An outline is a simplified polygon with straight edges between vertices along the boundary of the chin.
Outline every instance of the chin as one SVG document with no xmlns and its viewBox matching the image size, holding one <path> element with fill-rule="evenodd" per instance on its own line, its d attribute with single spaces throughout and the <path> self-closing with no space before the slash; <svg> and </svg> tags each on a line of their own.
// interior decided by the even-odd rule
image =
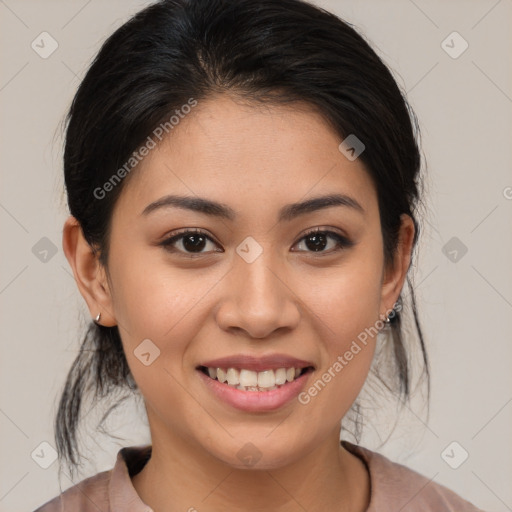
<svg viewBox="0 0 512 512">
<path fill-rule="evenodd" d="M 299 444 L 291 437 L 284 436 L 285 442 L 282 435 L 273 439 L 269 436 L 268 431 L 258 436 L 244 435 L 243 439 L 239 438 L 234 439 L 226 446 L 222 446 L 215 442 L 215 446 L 205 447 L 211 455 L 225 464 L 235 469 L 252 470 L 275 470 L 298 462 L 304 455 L 310 451 L 306 445 Z"/>
</svg>

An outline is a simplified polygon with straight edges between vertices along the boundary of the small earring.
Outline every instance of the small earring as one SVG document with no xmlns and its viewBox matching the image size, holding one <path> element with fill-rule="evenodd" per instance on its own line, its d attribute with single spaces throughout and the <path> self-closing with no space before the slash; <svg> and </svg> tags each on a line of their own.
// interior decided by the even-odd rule
<svg viewBox="0 0 512 512">
<path fill-rule="evenodd" d="M 93 320 L 96 325 L 102 325 L 99 322 L 101 317 L 101 313 L 98 313 L 98 314 L 94 320 Z"/>
<path fill-rule="evenodd" d="M 393 307 L 391 312 L 385 321 L 386 326 L 388 326 L 395 320 L 398 313 L 401 310 L 402 306 L 402 302 L 400 296 L 397 302 L 396 301 Z"/>
</svg>

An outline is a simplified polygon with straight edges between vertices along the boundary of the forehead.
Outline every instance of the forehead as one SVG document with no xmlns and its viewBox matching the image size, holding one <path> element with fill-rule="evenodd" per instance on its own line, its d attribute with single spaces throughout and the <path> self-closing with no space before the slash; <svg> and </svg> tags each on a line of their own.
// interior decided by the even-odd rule
<svg viewBox="0 0 512 512">
<path fill-rule="evenodd" d="M 230 95 L 224 94 L 202 101 L 189 113 L 180 117 L 178 122 L 134 169 L 121 195 L 121 207 L 139 208 L 139 214 L 145 206 L 166 194 L 177 193 L 207 197 L 232 205 L 234 209 L 242 211 L 250 206 L 253 214 L 259 210 L 278 209 L 280 205 L 308 197 L 331 193 L 343 193 L 356 198 L 366 210 L 371 210 L 376 198 L 373 182 L 360 159 L 350 161 L 337 149 L 342 139 L 313 108 L 306 104 L 281 105 L 244 103 Z"/>
</svg>

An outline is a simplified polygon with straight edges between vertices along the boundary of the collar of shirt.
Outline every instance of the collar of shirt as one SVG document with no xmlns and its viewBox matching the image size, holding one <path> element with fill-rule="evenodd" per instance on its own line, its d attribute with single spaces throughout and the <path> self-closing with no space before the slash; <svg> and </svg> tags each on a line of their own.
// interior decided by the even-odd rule
<svg viewBox="0 0 512 512">
<path fill-rule="evenodd" d="M 151 456 L 152 449 L 152 445 L 141 445 L 135 446 L 125 447 L 119 450 L 114 468 L 112 470 L 108 488 L 110 504 L 112 512 L 124 512 L 129 509 L 132 512 L 154 512 L 151 508 L 143 502 L 133 486 L 131 478 L 142 469 Z M 374 512 L 374 502 L 375 486 L 374 479 L 373 468 L 370 462 L 374 453 L 359 446 L 342 440 L 341 444 L 349 451 L 361 459 L 369 472 L 371 493 L 369 506 L 366 512 Z"/>
</svg>

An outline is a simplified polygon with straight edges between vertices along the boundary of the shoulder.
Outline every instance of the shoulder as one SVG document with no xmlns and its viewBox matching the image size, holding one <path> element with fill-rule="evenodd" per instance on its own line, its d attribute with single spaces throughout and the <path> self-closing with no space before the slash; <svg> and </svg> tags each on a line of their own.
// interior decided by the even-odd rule
<svg viewBox="0 0 512 512">
<path fill-rule="evenodd" d="M 371 486 L 371 496 L 368 512 L 379 512 L 383 510 L 400 510 L 404 512 L 420 511 L 425 512 L 484 512 L 448 488 L 401 464 L 393 462 L 384 456 L 378 453 L 342 440 L 342 445 L 349 451 L 363 460 L 369 470 Z"/>
<path fill-rule="evenodd" d="M 37 508 L 34 512 L 96 512 L 99 510 L 106 512 L 110 510 L 109 504 L 108 489 L 112 470 L 104 471 L 83 480 L 77 484 L 67 489 L 59 495 Z"/>
<path fill-rule="evenodd" d="M 83 480 L 77 484 L 67 489 L 58 496 L 39 507 L 33 512 L 110 512 L 114 510 L 128 510 L 142 512 L 147 512 L 148 508 L 141 500 L 131 482 L 131 476 L 141 470 L 151 455 L 152 445 L 139 445 L 122 448 L 118 451 L 114 467 L 108 471 L 104 471 Z"/>
</svg>

